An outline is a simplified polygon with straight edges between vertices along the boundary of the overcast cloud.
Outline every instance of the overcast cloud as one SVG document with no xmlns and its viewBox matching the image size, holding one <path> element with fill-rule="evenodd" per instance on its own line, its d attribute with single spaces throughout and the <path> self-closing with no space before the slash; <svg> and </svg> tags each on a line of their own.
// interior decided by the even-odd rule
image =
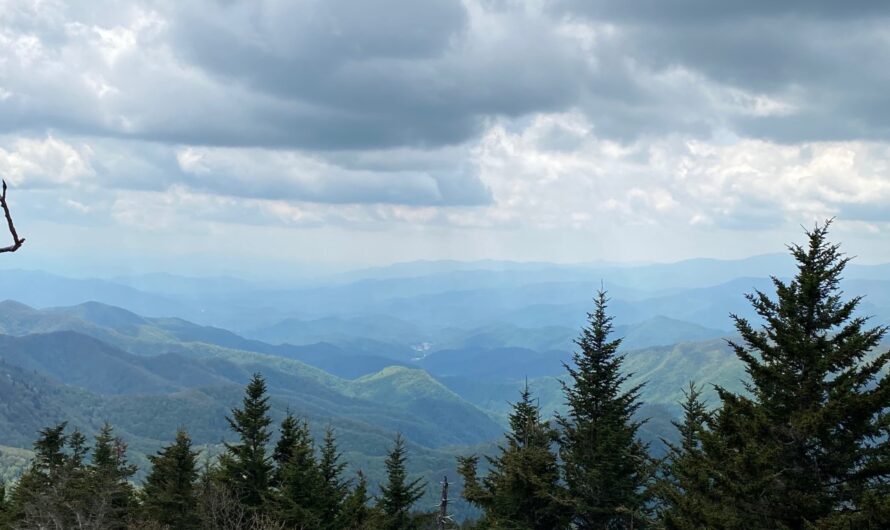
<svg viewBox="0 0 890 530">
<path fill-rule="evenodd" d="M 113 254 L 107 241 L 114 238 L 125 256 L 233 256 L 232 240 L 251 242 L 237 246 L 238 257 L 375 263 L 418 258 L 584 260 L 670 260 L 696 256 L 730 257 L 778 250 L 815 219 L 838 215 L 838 232 L 853 252 L 870 261 L 890 261 L 890 69 L 890 7 L 886 2 L 756 1 L 603 2 L 588 0 L 299 0 L 90 1 L 0 0 L 0 172 L 15 189 L 10 194 L 35 255 L 53 257 L 77 237 L 76 252 Z"/>
</svg>

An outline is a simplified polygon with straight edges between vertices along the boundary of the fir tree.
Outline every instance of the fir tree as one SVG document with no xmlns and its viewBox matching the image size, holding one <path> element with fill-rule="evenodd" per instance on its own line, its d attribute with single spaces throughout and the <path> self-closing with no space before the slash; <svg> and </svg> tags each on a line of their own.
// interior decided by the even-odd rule
<svg viewBox="0 0 890 530">
<path fill-rule="evenodd" d="M 480 482 L 477 476 L 478 457 L 474 456 L 459 458 L 459 471 L 465 482 L 463 498 L 484 510 L 483 526 L 527 530 L 548 530 L 564 528 L 568 520 L 565 508 L 557 457 L 551 448 L 556 439 L 556 433 L 546 421 L 542 421 L 539 407 L 532 401 L 530 392 L 526 384 L 509 418 L 511 430 L 507 435 L 506 447 L 501 446 L 499 456 L 488 459 L 491 470 Z"/>
<path fill-rule="evenodd" d="M 373 514 L 369 504 L 370 499 L 368 491 L 367 481 L 363 473 L 360 470 L 357 475 L 357 479 L 355 487 L 351 490 L 344 500 L 336 520 L 335 528 L 342 530 L 364 530 L 370 526 L 372 520 Z"/>
<path fill-rule="evenodd" d="M 87 445 L 87 438 L 83 433 L 76 429 L 67 437 L 67 444 L 70 452 L 67 458 L 67 467 L 79 468 L 83 466 L 87 455 L 89 452 Z"/>
<path fill-rule="evenodd" d="M 226 453 L 220 458 L 220 475 L 224 483 L 245 506 L 252 509 L 259 508 L 266 498 L 271 482 L 271 475 L 273 468 L 270 457 L 266 454 L 266 447 L 271 435 L 269 428 L 271 421 L 268 414 L 270 408 L 266 391 L 266 383 L 260 374 L 254 374 L 246 388 L 241 408 L 233 409 L 231 417 L 227 417 L 230 426 L 239 436 L 240 442 L 236 444 L 226 444 Z"/>
<path fill-rule="evenodd" d="M 95 528 L 124 529 L 132 507 L 132 487 L 129 482 L 136 468 L 126 463 L 126 446 L 114 436 L 110 426 L 105 425 L 97 436 L 89 466 L 85 462 L 88 451 L 85 438 L 78 430 L 67 436 L 65 423 L 42 430 L 35 444 L 35 458 L 27 472 L 22 476 L 12 496 L 9 517 L 15 527 L 36 528 Z"/>
<path fill-rule="evenodd" d="M 711 492 L 711 482 L 713 473 L 702 451 L 702 439 L 711 416 L 701 398 L 701 388 L 692 382 L 684 392 L 685 399 L 682 404 L 683 418 L 681 422 L 673 422 L 680 435 L 679 443 L 664 442 L 668 448 L 668 455 L 664 464 L 663 475 L 659 478 L 656 489 L 660 507 L 660 516 L 663 527 L 670 530 L 696 530 L 720 527 L 723 520 L 720 513 L 720 507 L 715 501 Z"/>
<path fill-rule="evenodd" d="M 30 467 L 23 475 L 12 493 L 7 518 L 14 526 L 33 527 L 45 525 L 72 525 L 88 521 L 92 518 L 88 510 L 92 495 L 88 489 L 87 470 L 83 460 L 87 451 L 83 435 L 76 431 L 70 435 L 65 434 L 66 422 L 43 429 L 34 444 L 35 456 Z"/>
<path fill-rule="evenodd" d="M 600 289 L 595 300 L 595 311 L 588 315 L 588 325 L 576 341 L 579 350 L 573 356 L 574 367 L 566 365 L 571 379 L 570 384 L 563 383 L 568 409 L 567 414 L 558 419 L 563 432 L 560 441 L 560 455 L 564 463 L 564 477 L 570 499 L 574 526 L 581 529 L 622 528 L 639 528 L 646 522 L 647 494 L 653 474 L 653 466 L 647 454 L 647 447 L 636 439 L 640 423 L 632 418 L 640 406 L 639 393 L 642 385 L 624 389 L 630 376 L 621 371 L 624 357 L 617 353 L 621 340 L 610 340 L 612 317 L 607 314 L 607 295 Z"/>
<path fill-rule="evenodd" d="M 279 440 L 276 446 L 274 457 L 276 462 L 275 477 L 277 488 L 272 496 L 270 510 L 275 517 L 289 527 L 304 528 L 319 528 L 321 524 L 321 496 L 323 481 L 314 453 L 313 441 L 307 422 L 297 420 L 290 412 L 281 423 Z"/>
<path fill-rule="evenodd" d="M 319 495 L 319 515 L 322 528 L 336 529 L 336 518 L 349 489 L 349 483 L 343 480 L 342 473 L 346 466 L 341 460 L 342 456 L 337 447 L 336 440 L 333 431 L 330 427 L 326 429 L 318 463 L 319 474 L 321 479 Z"/>
<path fill-rule="evenodd" d="M 129 481 L 136 472 L 136 467 L 128 463 L 126 455 L 127 448 L 123 440 L 115 436 L 112 428 L 107 422 L 96 436 L 88 476 L 88 483 L 84 489 L 90 493 L 83 511 L 89 514 L 97 527 L 108 528 L 126 528 L 129 511 L 133 507 L 134 491 Z M 78 437 L 72 435 L 73 445 L 79 445 Z M 79 452 L 75 449 L 71 454 L 75 455 Z"/>
<path fill-rule="evenodd" d="M 279 429 L 279 436 L 273 452 L 273 460 L 277 469 L 280 469 L 291 457 L 295 448 L 298 444 L 300 438 L 302 425 L 292 413 L 288 410 L 287 414 L 280 424 Z"/>
<path fill-rule="evenodd" d="M 153 467 L 146 479 L 142 494 L 142 506 L 144 515 L 150 520 L 170 528 L 186 530 L 200 527 L 196 494 L 196 482 L 198 475 L 196 464 L 197 452 L 192 451 L 192 442 L 185 430 L 178 430 L 174 443 L 160 450 L 157 455 L 148 457 Z"/>
<path fill-rule="evenodd" d="M 381 529 L 386 530 L 412 530 L 417 527 L 411 513 L 414 503 L 422 497 L 426 486 L 421 477 L 409 482 L 406 469 L 407 453 L 405 441 L 401 434 L 397 435 L 386 459 L 387 483 L 380 487 L 381 491 L 377 504 L 382 520 Z"/>
<path fill-rule="evenodd" d="M 890 402 L 890 379 L 887 374 L 890 352 L 874 352 L 888 328 L 867 326 L 867 319 L 856 313 L 862 297 L 844 300 L 839 284 L 848 259 L 827 238 L 830 222 L 807 232 L 808 246 L 791 245 L 790 250 L 798 269 L 793 279 L 787 282 L 774 277 L 775 298 L 757 290 L 747 297 L 763 324 L 756 326 L 744 318 L 732 315 L 742 341 L 731 344 L 737 356 L 745 363 L 750 380 L 745 396 L 717 388 L 723 404 L 701 442 L 715 472 L 715 489 L 721 494 L 732 526 L 794 528 L 812 527 L 890 528 L 888 480 L 890 476 L 890 443 L 887 439 Z"/>
</svg>

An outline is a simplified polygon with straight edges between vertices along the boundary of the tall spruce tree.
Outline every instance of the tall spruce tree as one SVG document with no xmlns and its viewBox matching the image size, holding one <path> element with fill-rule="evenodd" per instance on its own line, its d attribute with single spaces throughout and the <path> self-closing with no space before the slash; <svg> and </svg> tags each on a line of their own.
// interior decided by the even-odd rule
<svg viewBox="0 0 890 530">
<path fill-rule="evenodd" d="M 65 435 L 66 424 L 62 424 L 42 430 L 34 445 L 35 457 L 30 467 L 21 478 L 13 493 L 10 505 L 9 519 L 13 527 L 34 528 L 88 528 L 121 529 L 126 528 L 133 504 L 133 489 L 129 482 L 136 469 L 126 461 L 126 444 L 113 435 L 113 431 L 107 423 L 96 437 L 90 465 L 85 462 L 89 450 L 84 435 L 77 431 Z"/>
<path fill-rule="evenodd" d="M 684 392 L 685 399 L 682 404 L 683 418 L 681 422 L 673 422 L 680 436 L 679 443 L 663 441 L 668 448 L 668 454 L 663 464 L 663 469 L 655 489 L 658 498 L 659 514 L 662 526 L 669 530 L 697 530 L 720 527 L 724 521 L 719 504 L 711 491 L 711 482 L 713 473 L 702 449 L 702 439 L 711 416 L 703 400 L 701 387 L 691 382 Z"/>
<path fill-rule="evenodd" d="M 69 437 L 65 433 L 67 423 L 62 423 L 42 429 L 33 445 L 34 456 L 29 467 L 23 474 L 9 496 L 6 519 L 14 526 L 56 521 L 60 524 L 67 524 L 70 520 L 70 511 L 59 506 L 70 496 L 68 476 L 71 462 L 65 452 Z M 82 471 L 82 465 L 78 465 L 78 472 Z"/>
<path fill-rule="evenodd" d="M 750 380 L 746 394 L 735 394 L 718 387 L 722 404 L 701 443 L 714 472 L 714 486 L 721 496 L 727 514 L 725 526 L 743 528 L 890 528 L 890 443 L 888 439 L 890 400 L 890 379 L 887 374 L 890 352 L 875 351 L 887 331 L 887 327 L 868 327 L 867 319 L 856 312 L 862 298 L 858 296 L 845 300 L 839 284 L 849 259 L 827 240 L 830 221 L 807 232 L 808 245 L 789 247 L 798 268 L 794 277 L 786 282 L 774 277 L 775 297 L 756 291 L 747 297 L 762 323 L 758 326 L 739 316 L 732 316 L 741 341 L 731 343 L 736 355 L 744 362 Z"/>
<path fill-rule="evenodd" d="M 297 419 L 289 409 L 287 414 L 280 424 L 279 429 L 279 436 L 274 449 L 272 457 L 276 470 L 280 470 L 286 462 L 290 459 L 299 443 L 303 433 L 308 433 L 308 427 Z M 311 447 L 311 440 L 309 444 Z"/>
<path fill-rule="evenodd" d="M 314 443 L 307 423 L 296 418 L 289 413 L 280 424 L 280 436 L 274 452 L 276 466 L 274 475 L 276 488 L 271 497 L 270 512 L 277 519 L 289 527 L 298 528 L 320 528 L 322 524 L 320 499 L 323 481 L 314 452 Z"/>
<path fill-rule="evenodd" d="M 226 453 L 220 457 L 220 476 L 225 484 L 243 505 L 252 509 L 260 508 L 266 498 L 270 486 L 273 467 L 271 459 L 267 454 L 266 448 L 271 436 L 268 398 L 265 380 L 260 374 L 254 374 L 246 388 L 241 408 L 235 408 L 227 419 L 232 429 L 239 435 L 240 441 L 236 444 L 226 444 Z"/>
<path fill-rule="evenodd" d="M 341 461 L 342 456 L 338 449 L 335 436 L 332 428 L 328 427 L 325 431 L 324 439 L 320 451 L 318 462 L 318 467 L 321 480 L 318 501 L 319 501 L 321 528 L 326 529 L 337 530 L 336 519 L 346 496 L 349 491 L 349 483 L 343 479 L 342 474 L 347 464 Z"/>
<path fill-rule="evenodd" d="M 623 356 L 617 353 L 622 339 L 611 340 L 612 318 L 607 312 L 608 299 L 603 289 L 596 295 L 594 312 L 588 315 L 588 323 L 575 343 L 580 349 L 573 354 L 573 366 L 566 365 L 571 381 L 563 383 L 568 411 L 557 419 L 563 431 L 560 440 L 560 455 L 563 461 L 564 477 L 570 499 L 574 527 L 581 529 L 602 529 L 641 528 L 648 519 L 647 496 L 655 468 L 648 456 L 648 448 L 636 438 L 641 423 L 632 418 L 640 406 L 639 395 L 642 385 L 625 388 L 630 375 L 622 373 Z"/>
<path fill-rule="evenodd" d="M 142 493 L 142 510 L 145 517 L 163 526 L 185 530 L 199 528 L 200 522 L 196 492 L 196 482 L 198 475 L 196 464 L 197 452 L 193 451 L 191 439 L 184 430 L 178 430 L 174 443 L 162 449 L 155 455 L 148 457 L 153 467 L 146 478 Z"/>
<path fill-rule="evenodd" d="M 542 421 L 540 409 L 532 400 L 528 385 L 522 390 L 520 400 L 514 404 L 509 420 L 511 430 L 506 436 L 506 446 L 500 446 L 498 456 L 488 458 L 490 472 L 480 481 L 477 476 L 478 456 L 459 457 L 459 472 L 464 480 L 463 498 L 485 511 L 481 523 L 483 527 L 523 530 L 553 530 L 566 527 L 568 520 L 564 493 L 560 481 L 560 469 L 552 447 L 557 438 L 556 432 L 547 421 Z"/>
<path fill-rule="evenodd" d="M 366 530 L 371 527 L 372 521 L 374 515 L 373 511 L 369 506 L 370 497 L 368 491 L 368 487 L 367 480 L 362 472 L 358 471 L 354 488 L 350 491 L 342 503 L 341 508 L 337 516 L 335 528 L 339 530 Z"/>
<path fill-rule="evenodd" d="M 93 524 L 98 528 L 123 529 L 127 527 L 127 520 L 134 505 L 134 490 L 130 481 L 138 469 L 127 461 L 127 447 L 123 440 L 115 435 L 110 424 L 105 423 L 96 436 L 88 476 L 88 482 L 85 489 L 89 492 L 88 502 L 84 511 L 92 515 Z M 77 445 L 77 438 L 72 434 L 73 445 Z M 79 452 L 75 449 L 72 454 L 75 455 Z"/>
<path fill-rule="evenodd" d="M 413 506 L 423 495 L 426 485 L 421 477 L 409 482 L 406 466 L 407 456 L 406 442 L 401 434 L 397 434 L 392 447 L 385 462 L 387 477 L 386 483 L 381 486 L 377 506 L 381 514 L 381 530 L 414 530 L 417 526 L 417 522 L 412 513 Z"/>
</svg>

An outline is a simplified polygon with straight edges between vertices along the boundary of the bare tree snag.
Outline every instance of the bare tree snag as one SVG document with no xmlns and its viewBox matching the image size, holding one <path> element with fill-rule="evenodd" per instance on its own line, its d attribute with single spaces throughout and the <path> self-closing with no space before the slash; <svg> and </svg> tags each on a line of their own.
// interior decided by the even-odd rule
<svg viewBox="0 0 890 530">
<path fill-rule="evenodd" d="M 441 500 L 439 506 L 439 510 L 436 517 L 437 523 L 437 530 L 446 530 L 453 521 L 453 518 L 448 513 L 448 505 L 449 501 L 448 496 L 448 492 L 449 484 L 447 476 L 445 476 L 442 483 L 442 489 Z"/>
<path fill-rule="evenodd" d="M 17 251 L 24 243 L 25 239 L 19 237 L 15 228 L 6 199 L 7 187 L 5 180 L 2 180 L 2 195 L 0 195 L 0 206 L 3 210 L 8 226 L 9 231 L 13 239 L 13 243 L 12 245 L 0 248 L 0 253 L 11 252 Z"/>
</svg>

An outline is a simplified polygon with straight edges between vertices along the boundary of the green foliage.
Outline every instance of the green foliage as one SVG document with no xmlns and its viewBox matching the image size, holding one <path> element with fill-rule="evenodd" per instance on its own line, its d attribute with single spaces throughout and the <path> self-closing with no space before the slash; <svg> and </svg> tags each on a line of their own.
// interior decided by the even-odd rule
<svg viewBox="0 0 890 530">
<path fill-rule="evenodd" d="M 507 434 L 506 447 L 500 447 L 498 456 L 488 459 L 490 471 L 481 481 L 477 478 L 478 456 L 459 457 L 459 472 L 464 480 L 463 498 L 484 510 L 484 516 L 480 524 L 482 528 L 500 528 L 522 530 L 547 530 L 564 528 L 569 519 L 556 454 L 550 449 L 557 437 L 555 432 L 546 421 L 542 421 L 539 406 L 532 402 L 530 392 L 526 386 L 521 395 L 521 400 L 514 404 L 510 420 L 511 431 Z"/>
<path fill-rule="evenodd" d="M 68 431 L 65 422 L 41 429 L 32 454 L 0 451 L 0 460 L 25 471 L 0 475 L 0 528 L 111 528 L 161 526 L 186 529 L 281 528 L 408 530 L 432 528 L 435 518 L 415 510 L 426 490 L 422 477 L 408 479 L 416 470 L 446 472 L 443 446 L 489 441 L 495 422 L 423 371 L 397 366 L 348 382 L 291 360 L 227 348 L 278 348 L 179 321 L 143 318 L 112 308 L 84 305 L 76 316 L 63 310 L 38 311 L 0 303 L 14 318 L 4 318 L 3 329 L 27 333 L 36 318 L 46 331 L 75 328 L 114 343 L 117 348 L 72 331 L 22 337 L 0 336 L 0 441 L 23 444 L 38 427 L 62 417 L 86 431 Z M 462 527 L 526 530 L 555 528 L 782 529 L 890 528 L 890 354 L 877 349 L 888 328 L 871 326 L 858 312 L 861 297 L 845 300 L 838 286 L 849 259 L 827 240 L 827 224 L 808 233 L 809 245 L 790 247 L 798 269 L 791 281 L 772 280 L 775 296 L 758 291 L 747 297 L 759 322 L 733 316 L 739 339 L 720 348 L 716 343 L 653 348 L 622 355 L 622 340 L 612 340 L 606 295 L 601 291 L 581 335 L 565 385 L 541 379 L 546 407 L 553 409 L 560 388 L 566 400 L 555 431 L 527 387 L 509 412 L 509 430 L 502 446 L 484 448 L 495 456 L 460 458 L 459 471 L 464 480 L 463 497 L 484 512 L 480 522 Z M 657 474 L 644 439 L 653 439 L 641 419 L 643 382 L 658 373 L 667 375 L 644 390 L 655 400 L 678 396 L 681 376 L 717 382 L 718 407 L 709 411 L 697 385 L 687 387 L 677 438 L 666 439 L 667 455 Z M 198 475 L 191 438 L 181 430 L 173 443 L 159 449 L 161 436 L 188 421 L 196 439 L 217 441 L 227 425 L 240 439 L 224 446 L 224 455 Z M 113 421 L 141 453 L 155 452 L 142 490 L 136 492 L 127 446 L 103 419 Z M 333 420 L 317 448 L 307 421 L 282 412 L 291 400 L 299 400 L 301 417 Z M 386 432 L 399 428 L 418 444 L 409 474 L 406 439 L 399 435 L 386 453 Z M 477 390 L 477 403 L 496 400 L 515 378 Z M 745 387 L 729 386 L 741 365 L 750 377 Z M 369 471 L 347 481 L 345 461 Z M 176 354 L 148 357 L 131 355 L 155 351 L 163 344 Z M 282 418 L 276 443 L 272 445 L 271 420 Z M 369 485 L 381 484 L 377 500 L 370 499 Z M 243 396 L 232 386 L 250 379 Z"/>
<path fill-rule="evenodd" d="M 664 468 L 655 488 L 659 503 L 660 520 L 664 528 L 671 530 L 693 530 L 718 527 L 725 520 L 721 515 L 722 508 L 711 493 L 712 471 L 701 446 L 707 423 L 711 420 L 711 415 L 701 397 L 701 387 L 690 382 L 688 388 L 684 391 L 685 399 L 682 405 L 684 413 L 682 421 L 674 423 L 680 434 L 680 441 L 676 443 L 667 443 L 670 452 L 664 462 Z"/>
<path fill-rule="evenodd" d="M 273 467 L 270 458 L 266 452 L 266 446 L 271 437 L 268 398 L 265 380 L 258 373 L 254 375 L 246 388 L 241 408 L 235 408 L 228 420 L 231 428 L 240 437 L 240 444 L 226 444 L 227 451 L 220 459 L 220 475 L 225 484 L 245 506 L 255 509 L 260 507 L 268 495 Z"/>
<path fill-rule="evenodd" d="M 639 395 L 641 385 L 624 388 L 630 376 L 622 372 L 623 356 L 617 353 L 621 340 L 611 340 L 612 317 L 607 315 L 607 294 L 601 290 L 595 299 L 595 311 L 588 315 L 588 323 L 576 343 L 580 349 L 573 356 L 574 367 L 566 366 L 572 382 L 564 384 L 568 412 L 557 419 L 561 427 L 560 452 L 575 528 L 640 528 L 647 520 L 647 494 L 653 474 L 653 466 L 645 446 L 636 438 L 640 423 L 632 418 L 640 406 Z"/>
<path fill-rule="evenodd" d="M 147 519 L 168 527 L 185 530 L 199 528 L 200 523 L 196 493 L 196 482 L 198 475 L 196 467 L 197 452 L 192 450 L 191 440 L 185 431 L 179 430 L 176 436 L 175 442 L 159 451 L 157 455 L 149 457 L 153 468 L 148 475 L 141 493 L 142 505 L 142 512 Z"/>
<path fill-rule="evenodd" d="M 333 430 L 329 426 L 325 431 L 325 435 L 318 462 L 318 467 L 321 480 L 320 489 L 318 493 L 318 499 L 320 507 L 320 516 L 321 528 L 337 530 L 336 522 L 337 516 L 349 491 L 349 483 L 342 478 L 346 464 L 340 461 L 343 455 L 339 452 Z"/>
<path fill-rule="evenodd" d="M 413 505 L 422 497 L 426 486 L 421 477 L 409 482 L 406 468 L 407 454 L 406 442 L 401 434 L 397 434 L 386 460 L 387 482 L 380 487 L 380 494 L 377 504 L 377 508 L 381 514 L 381 530 L 412 530 L 417 528 L 417 521 L 412 512 Z"/>
<path fill-rule="evenodd" d="M 888 505 L 890 469 L 890 443 L 888 439 L 890 383 L 887 373 L 890 352 L 873 353 L 888 329 L 884 327 L 867 328 L 867 319 L 856 314 L 862 297 L 844 300 L 838 284 L 849 259 L 840 252 L 838 245 L 826 241 L 830 222 L 807 232 L 809 245 L 789 248 L 797 264 L 797 273 L 789 283 L 774 277 L 775 299 L 758 290 L 747 297 L 763 324 L 759 328 L 743 318 L 733 317 L 742 341 L 732 344 L 735 353 L 744 362 L 750 379 L 747 396 L 718 388 L 722 403 L 701 442 L 713 474 L 713 486 L 728 511 L 725 526 L 788 528 L 818 527 L 885 528 L 890 524 Z"/>
<path fill-rule="evenodd" d="M 307 423 L 299 420 L 289 413 L 281 423 L 279 440 L 274 451 L 274 458 L 276 463 L 275 476 L 276 489 L 270 496 L 270 510 L 278 520 L 290 527 L 299 528 L 318 528 L 323 524 L 320 509 L 322 505 L 320 496 L 322 491 L 323 479 L 314 455 L 313 441 Z"/>
<path fill-rule="evenodd" d="M 375 513 L 369 505 L 370 499 L 367 480 L 360 470 L 357 475 L 357 480 L 354 487 L 345 497 L 336 519 L 336 523 L 333 527 L 341 530 L 360 530 L 368 528 L 372 523 Z"/>
<path fill-rule="evenodd" d="M 104 526 L 108 528 L 126 528 L 128 514 L 133 505 L 135 492 L 129 481 L 136 472 L 136 467 L 128 463 L 126 455 L 127 447 L 124 441 L 115 435 L 111 426 L 106 423 L 96 437 L 92 452 L 91 465 L 88 473 L 86 490 L 93 499 L 101 499 L 107 511 Z M 71 457 L 73 465 L 81 465 L 83 437 L 76 432 L 69 438 L 69 444 L 72 448 Z"/>
<path fill-rule="evenodd" d="M 90 464 L 85 463 L 88 450 L 85 437 L 77 431 L 65 435 L 66 423 L 42 430 L 34 445 L 35 457 L 31 465 L 16 485 L 7 508 L 7 519 L 12 526 L 65 528 L 75 527 L 119 529 L 126 528 L 128 515 L 134 504 L 133 490 L 129 481 L 136 469 L 127 463 L 125 444 L 114 435 L 110 426 L 105 426 L 96 438 Z"/>
</svg>

